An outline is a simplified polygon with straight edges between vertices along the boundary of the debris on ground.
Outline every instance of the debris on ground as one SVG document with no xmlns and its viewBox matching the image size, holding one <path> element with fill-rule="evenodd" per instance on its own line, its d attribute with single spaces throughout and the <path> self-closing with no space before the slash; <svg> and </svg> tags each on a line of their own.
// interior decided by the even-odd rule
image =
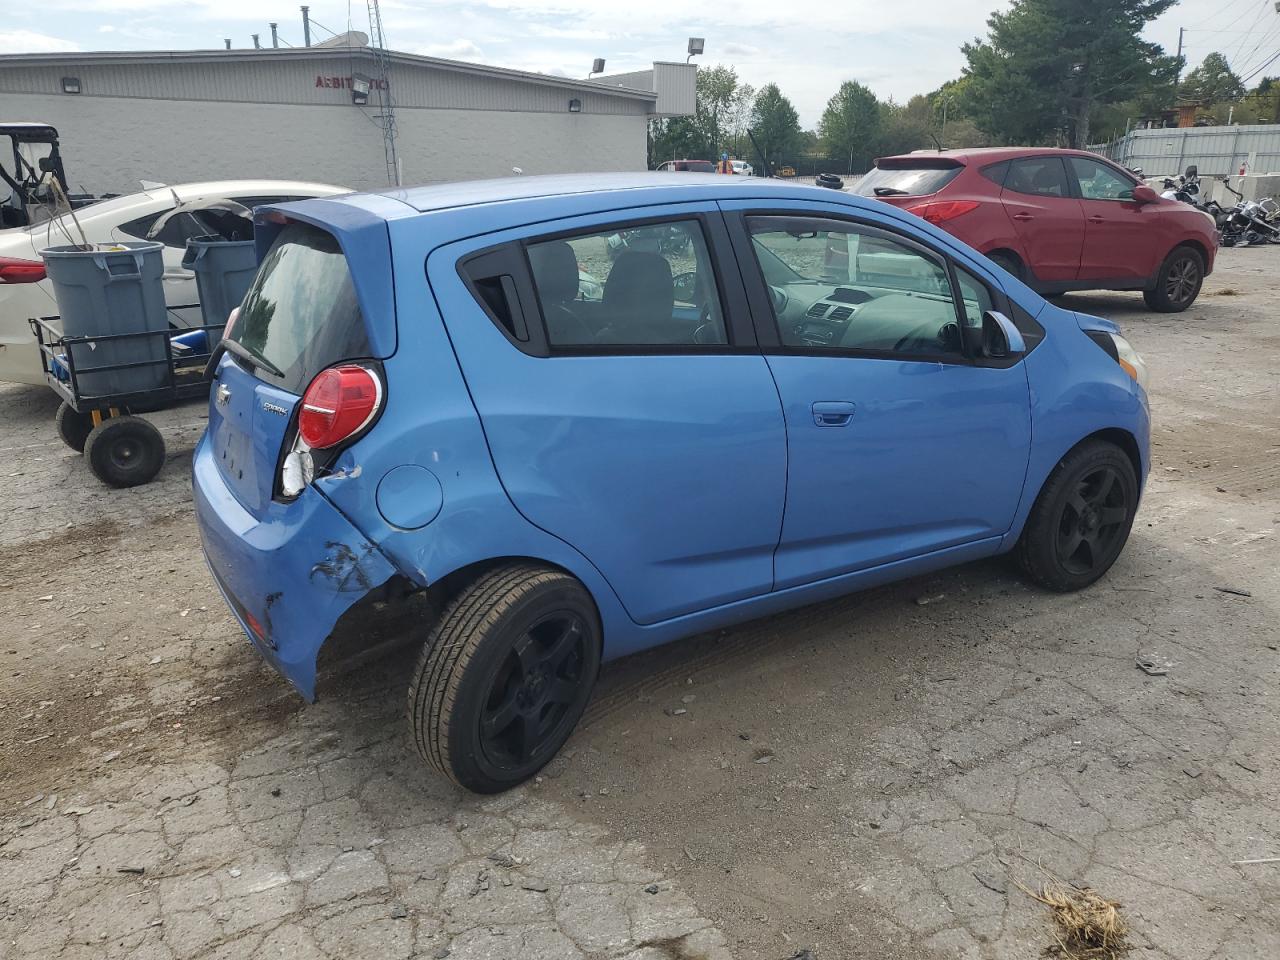
<svg viewBox="0 0 1280 960">
<path fill-rule="evenodd" d="M 1140 655 L 1135 660 L 1137 668 L 1141 670 L 1149 676 L 1157 677 L 1167 675 L 1167 664 L 1152 657 Z"/>
<path fill-rule="evenodd" d="M 1005 894 L 1007 891 L 1007 885 L 1003 879 L 993 874 L 978 872 L 973 873 L 974 878 L 984 887 L 998 894 Z"/>
<path fill-rule="evenodd" d="M 1213 586 L 1215 590 L 1222 593 L 1251 599 L 1252 595 L 1250 591 L 1238 588 L 1227 586 Z"/>
<path fill-rule="evenodd" d="M 1120 913 L 1121 903 L 1103 897 L 1089 887 L 1069 884 L 1051 876 L 1042 883 L 1037 893 L 1015 880 L 1018 887 L 1029 896 L 1049 907 L 1054 922 L 1056 943 L 1045 948 L 1044 955 L 1062 957 L 1066 960 L 1118 960 L 1129 952 L 1131 946 L 1127 940 L 1127 925 Z"/>
</svg>

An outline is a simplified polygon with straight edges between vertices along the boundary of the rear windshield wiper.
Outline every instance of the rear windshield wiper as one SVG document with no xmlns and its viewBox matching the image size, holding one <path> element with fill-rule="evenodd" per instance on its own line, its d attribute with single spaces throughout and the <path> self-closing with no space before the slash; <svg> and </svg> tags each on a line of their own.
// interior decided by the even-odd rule
<svg viewBox="0 0 1280 960">
<path fill-rule="evenodd" d="M 230 339 L 224 339 L 219 346 L 255 367 L 263 369 L 280 379 L 285 379 L 285 373 L 268 360 L 254 353 L 237 341 Z"/>
<path fill-rule="evenodd" d="M 897 188 L 884 186 L 873 187 L 873 194 L 878 197 L 889 196 L 906 196 L 910 195 L 908 191 Z"/>
</svg>

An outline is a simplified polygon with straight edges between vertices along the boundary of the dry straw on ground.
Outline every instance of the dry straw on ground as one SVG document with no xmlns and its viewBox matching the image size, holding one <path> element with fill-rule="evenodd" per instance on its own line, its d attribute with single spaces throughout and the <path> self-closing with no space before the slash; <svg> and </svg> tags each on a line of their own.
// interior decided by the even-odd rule
<svg viewBox="0 0 1280 960">
<path fill-rule="evenodd" d="M 1018 881 L 1014 881 L 1027 895 L 1049 907 L 1054 923 L 1057 943 L 1046 949 L 1045 953 L 1062 957 L 1066 960 L 1118 960 L 1130 950 L 1127 938 L 1127 925 L 1120 913 L 1120 903 L 1104 898 L 1087 886 L 1078 887 L 1047 874 L 1037 893 Z"/>
</svg>

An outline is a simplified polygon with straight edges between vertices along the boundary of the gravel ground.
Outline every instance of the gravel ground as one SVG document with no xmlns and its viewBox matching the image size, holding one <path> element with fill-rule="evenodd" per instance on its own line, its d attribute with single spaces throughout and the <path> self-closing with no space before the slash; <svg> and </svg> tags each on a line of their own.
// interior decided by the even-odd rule
<svg viewBox="0 0 1280 960">
<path fill-rule="evenodd" d="M 45 389 L 0 387 L 0 504 L 0 958 L 583 958 L 784 960 L 808 948 L 817 959 L 1033 958 L 1054 942 L 1045 910 L 1021 891 L 1049 872 L 1120 900 L 1143 958 L 1271 960 L 1280 955 L 1280 863 L 1238 864 L 1280 856 L 1280 616 L 1280 420 L 1279 248 L 1225 250 L 1200 302 L 1182 316 L 1149 315 L 1134 294 L 1072 295 L 1065 305 L 1118 319 L 1152 368 L 1155 467 L 1132 540 L 1113 572 L 1091 591 L 1063 598 L 1029 588 L 994 560 L 790 613 L 611 664 L 580 731 L 539 781 L 497 799 L 466 797 L 427 774 L 403 739 L 400 714 L 412 647 L 330 665 L 319 705 L 308 708 L 259 662 L 224 609 L 199 558 L 186 464 L 204 422 L 199 406 L 155 416 L 171 447 L 160 480 L 136 491 L 106 491 L 52 435 L 53 394 Z M 1152 677 L 1134 667 L 1137 655 L 1160 660 L 1167 674 Z"/>
</svg>

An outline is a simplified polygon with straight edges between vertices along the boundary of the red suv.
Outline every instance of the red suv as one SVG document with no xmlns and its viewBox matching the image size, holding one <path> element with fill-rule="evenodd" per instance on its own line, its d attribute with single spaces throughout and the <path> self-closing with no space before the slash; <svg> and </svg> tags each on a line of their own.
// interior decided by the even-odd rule
<svg viewBox="0 0 1280 960">
<path fill-rule="evenodd" d="M 1092 153 L 1052 148 L 989 148 L 908 154 L 884 158 L 854 186 L 854 193 L 874 197 L 917 214 L 959 238 L 1044 295 L 1084 289 L 1142 290 L 1148 307 L 1163 312 L 1179 312 L 1191 305 L 1212 268 L 1219 238 L 1211 217 L 1185 203 L 1164 199 L 1126 170 Z"/>
</svg>

